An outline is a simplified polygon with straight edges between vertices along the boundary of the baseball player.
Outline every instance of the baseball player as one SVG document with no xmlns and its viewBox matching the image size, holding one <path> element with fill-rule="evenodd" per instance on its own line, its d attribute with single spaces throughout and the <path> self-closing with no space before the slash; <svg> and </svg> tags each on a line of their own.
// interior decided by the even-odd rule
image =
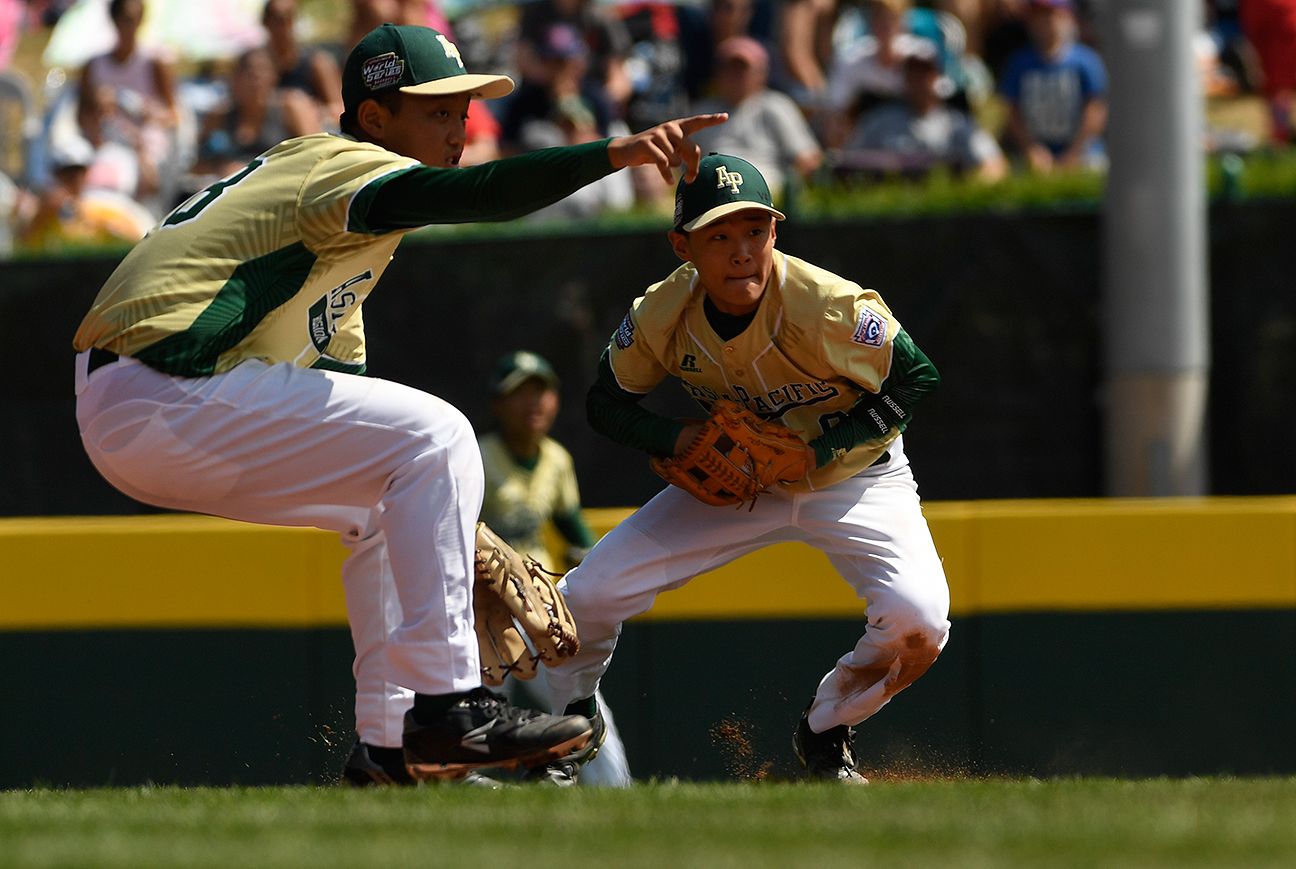
<svg viewBox="0 0 1296 869">
<path fill-rule="evenodd" d="M 947 641 L 949 592 L 924 516 L 900 437 L 918 402 L 939 383 L 937 372 L 876 292 L 775 249 L 779 213 L 759 172 L 743 159 L 713 153 L 702 160 L 696 180 L 678 184 L 671 246 L 684 265 L 635 300 L 602 356 L 586 405 L 592 427 L 619 442 L 665 458 L 683 453 L 701 427 L 652 414 L 638 402 L 669 375 L 706 409 L 719 398 L 735 401 L 763 418 L 785 424 L 805 442 L 801 477 L 771 488 L 746 509 L 707 505 L 670 485 L 607 535 L 564 580 L 565 592 L 583 642 L 579 654 L 549 673 L 550 685 L 567 712 L 582 714 L 600 726 L 594 693 L 611 659 L 622 622 L 650 608 L 656 595 L 761 547 L 784 541 L 801 540 L 825 552 L 840 575 L 868 604 L 864 635 L 823 677 L 795 730 L 794 749 L 810 776 L 861 783 L 852 731 L 930 667 Z M 579 751 L 549 766 L 575 776 L 584 753 Z"/>
<path fill-rule="evenodd" d="M 176 208 L 129 253 L 108 280 L 75 335 L 77 418 L 87 455 L 109 482 L 138 501 L 267 524 L 316 526 L 337 531 L 351 551 L 342 571 L 355 650 L 357 745 L 347 776 L 382 781 L 463 777 L 477 768 L 529 766 L 587 743 L 589 721 L 516 709 L 482 687 L 471 605 L 475 526 L 482 499 L 482 464 L 472 429 L 462 414 L 441 399 L 399 384 L 362 376 L 366 360 L 361 308 L 406 232 L 428 224 L 509 218 L 542 207 L 623 166 L 656 165 L 665 176 L 682 161 L 691 177 L 701 156 L 687 135 L 724 117 L 702 116 L 663 124 L 639 134 L 458 169 L 470 97 L 503 97 L 514 85 L 504 76 L 467 74 L 454 44 L 431 28 L 382 25 L 359 41 L 344 64 L 342 135 L 318 134 L 284 141 Z"/>
<path fill-rule="evenodd" d="M 497 427 L 479 437 L 485 476 L 485 493 L 481 519 L 518 551 L 545 563 L 578 564 L 596 540 L 581 514 L 579 491 L 572 456 L 549 433 L 559 410 L 559 379 L 547 360 L 533 352 L 520 351 L 504 355 L 497 363 L 491 383 L 493 414 Z M 590 785 L 627 786 L 632 782 L 624 747 L 611 712 L 598 696 L 607 737 L 593 760 L 585 767 L 579 782 Z M 540 667 L 534 678 L 523 683 L 511 678 L 504 684 L 509 698 L 547 706 L 551 703 L 546 667 Z M 551 521 L 567 546 L 560 562 L 549 559 L 542 536 L 543 524 Z M 561 786 L 575 783 L 572 779 L 561 775 L 549 782 Z M 547 769 L 541 769 L 535 777 L 548 783 Z"/>
</svg>

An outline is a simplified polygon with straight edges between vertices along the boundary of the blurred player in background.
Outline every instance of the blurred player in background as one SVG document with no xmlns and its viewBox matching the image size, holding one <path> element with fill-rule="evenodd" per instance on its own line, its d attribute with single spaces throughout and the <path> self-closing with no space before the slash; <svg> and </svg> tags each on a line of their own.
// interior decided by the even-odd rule
<svg viewBox="0 0 1296 869">
<path fill-rule="evenodd" d="M 602 539 L 562 583 L 581 637 L 581 651 L 547 675 L 558 703 L 601 726 L 594 691 L 608 668 L 624 620 L 649 610 L 656 596 L 759 548 L 785 541 L 801 541 L 821 550 L 867 605 L 866 632 L 821 680 L 794 733 L 794 749 L 811 777 L 861 784 L 851 730 L 924 673 L 936 659 L 948 638 L 949 592 L 900 439 L 916 406 L 940 382 L 935 369 L 875 292 L 775 249 L 777 211 L 759 170 L 737 157 L 713 154 L 702 160 L 696 180 L 678 185 L 672 248 L 685 264 L 634 302 L 603 354 L 587 403 L 591 426 L 614 440 L 658 456 L 680 455 L 702 426 L 666 418 L 639 406 L 642 398 L 670 375 L 705 409 L 720 398 L 736 401 L 765 419 L 782 423 L 806 441 L 805 477 L 761 493 L 748 510 L 706 504 L 670 485 Z M 553 775 L 578 775 L 581 752 L 549 765 Z M 698 672 L 718 670 L 726 679 L 733 669 L 699 661 Z"/>
<path fill-rule="evenodd" d="M 517 551 L 549 566 L 569 568 L 579 564 L 596 539 L 582 517 L 578 485 L 572 457 L 549 433 L 559 412 L 559 379 L 548 361 L 535 353 L 520 351 L 503 356 L 497 363 L 491 385 L 492 412 L 498 428 L 479 437 L 485 475 L 485 491 L 481 519 Z M 606 726 L 606 741 L 580 779 L 582 784 L 625 786 L 631 781 L 623 745 L 607 705 L 601 702 Z M 546 708 L 551 704 L 546 667 L 540 667 L 535 678 L 524 683 L 510 678 L 505 687 L 513 700 Z M 551 524 L 564 544 L 556 553 L 545 542 L 546 526 Z M 560 776 L 551 782 L 561 785 L 572 783 L 571 779 Z"/>
</svg>

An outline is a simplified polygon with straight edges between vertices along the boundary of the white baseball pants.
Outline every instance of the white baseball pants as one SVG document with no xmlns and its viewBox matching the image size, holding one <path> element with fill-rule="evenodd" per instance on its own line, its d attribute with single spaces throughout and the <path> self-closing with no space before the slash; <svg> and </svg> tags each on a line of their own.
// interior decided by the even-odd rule
<svg viewBox="0 0 1296 869">
<path fill-rule="evenodd" d="M 799 540 L 824 551 L 838 572 L 867 603 L 867 628 L 853 649 L 844 654 L 820 681 L 809 716 L 810 728 L 819 733 L 841 724 L 854 725 L 868 718 L 928 669 L 945 645 L 949 631 L 949 593 L 943 570 L 924 518 L 912 473 L 897 441 L 886 464 L 820 492 L 791 494 L 779 491 L 762 494 L 752 510 L 707 506 L 677 487 L 668 487 L 609 533 L 565 579 L 563 587 L 581 637 L 581 651 L 566 664 L 548 672 L 556 710 L 575 699 L 592 695 L 610 663 L 623 621 L 648 610 L 658 594 L 766 545 Z"/>
<path fill-rule="evenodd" d="M 359 738 L 375 746 L 400 747 L 403 715 L 415 692 L 438 694 L 467 691 L 481 684 L 477 643 L 470 617 L 475 525 L 483 498 L 483 472 L 474 433 L 465 416 L 445 401 L 415 389 L 379 379 L 248 360 L 227 373 L 203 378 L 172 377 L 126 357 L 87 374 L 87 352 L 76 359 L 77 418 L 85 450 L 100 473 L 121 492 L 149 504 L 264 524 L 318 527 L 338 532 L 351 553 L 342 567 L 348 614 L 355 646 L 356 716 Z"/>
</svg>

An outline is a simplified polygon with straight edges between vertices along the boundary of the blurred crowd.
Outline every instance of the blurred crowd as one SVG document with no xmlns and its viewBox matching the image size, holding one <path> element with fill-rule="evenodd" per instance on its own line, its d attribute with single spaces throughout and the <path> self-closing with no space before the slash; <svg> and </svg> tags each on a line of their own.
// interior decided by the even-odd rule
<svg viewBox="0 0 1296 869">
<path fill-rule="evenodd" d="M 333 0 L 0 0 L 0 253 L 138 238 L 175 205 L 284 138 L 338 129 L 341 63 L 358 38 L 383 21 L 428 25 L 452 35 L 469 70 L 509 73 L 519 85 L 510 98 L 472 105 L 464 163 L 631 132 L 692 112 L 729 111 L 729 123 L 698 134 L 703 149 L 741 155 L 760 168 L 780 198 L 819 181 L 865 182 L 884 176 L 920 177 L 935 169 L 990 184 L 1012 172 L 1102 171 L 1109 82 L 1091 2 L 1083 0 L 674 0 Z M 1263 129 L 1205 129 L 1204 148 L 1229 151 L 1290 142 L 1296 87 L 1296 0 L 1206 0 L 1196 51 L 1202 89 L 1209 99 L 1249 98 L 1265 108 Z M 576 218 L 639 206 L 669 208 L 671 192 L 654 170 L 611 175 L 531 219 Z M 85 28 L 112 29 L 107 49 L 70 68 L 45 63 L 42 82 L 12 64 L 20 38 L 46 35 L 51 41 L 73 17 Z M 248 19 L 213 51 L 200 8 Z M 143 38 L 159 7 L 170 11 L 170 41 Z M 316 38 L 324 30 L 302 9 L 345 14 L 331 38 Z"/>
</svg>

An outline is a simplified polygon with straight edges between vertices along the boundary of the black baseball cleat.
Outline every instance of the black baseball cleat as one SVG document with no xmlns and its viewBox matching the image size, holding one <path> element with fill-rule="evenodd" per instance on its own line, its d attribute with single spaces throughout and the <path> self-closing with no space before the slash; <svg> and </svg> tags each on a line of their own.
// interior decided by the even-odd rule
<svg viewBox="0 0 1296 869">
<path fill-rule="evenodd" d="M 858 764 L 853 742 L 855 730 L 845 725 L 839 725 L 822 733 L 812 731 L 808 722 L 809 706 L 800 719 L 793 737 L 793 750 L 810 778 L 852 784 L 867 784 L 868 780 L 857 769 Z"/>
<path fill-rule="evenodd" d="M 376 786 L 413 785 L 414 781 L 406 769 L 402 753 L 397 749 L 387 749 L 371 746 L 357 739 L 344 765 L 342 773 L 342 781 L 356 787 Z"/>
<path fill-rule="evenodd" d="M 469 692 L 434 721 L 420 724 L 415 718 L 413 709 L 406 713 L 403 740 L 405 765 L 411 777 L 419 781 L 463 778 L 475 770 L 492 768 L 503 769 L 539 766 L 584 748 L 594 731 L 589 720 L 579 715 L 554 716 L 516 707 L 482 686 Z"/>
<path fill-rule="evenodd" d="M 418 784 L 410 775 L 405 765 L 402 750 L 372 746 L 357 739 L 344 765 L 340 782 L 355 787 L 386 786 L 413 786 Z M 503 788 L 503 783 L 477 772 L 469 772 L 455 783 L 494 789 Z"/>
<path fill-rule="evenodd" d="M 527 782 L 562 787 L 575 786 L 578 782 L 580 768 L 594 759 L 597 755 L 607 736 L 607 729 L 601 711 L 597 709 L 589 719 L 593 732 L 591 738 L 584 747 L 554 761 L 528 769 L 522 778 Z"/>
</svg>

